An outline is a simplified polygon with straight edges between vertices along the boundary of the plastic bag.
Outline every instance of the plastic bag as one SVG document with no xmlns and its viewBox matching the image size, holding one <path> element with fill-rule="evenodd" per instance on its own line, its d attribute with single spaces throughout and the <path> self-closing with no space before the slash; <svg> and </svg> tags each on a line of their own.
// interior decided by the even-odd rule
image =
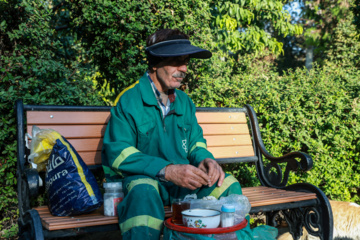
<svg viewBox="0 0 360 240">
<path fill-rule="evenodd" d="M 250 212 L 251 206 L 251 205 L 247 197 L 243 195 L 233 194 L 230 195 L 226 197 L 222 197 L 219 199 L 225 201 L 225 204 L 229 204 L 234 206 L 235 208 L 235 219 L 234 223 L 237 224 L 243 221 L 246 215 Z"/>
<path fill-rule="evenodd" d="M 47 163 L 54 145 L 55 145 L 57 139 L 61 138 L 60 134 L 54 130 L 50 129 L 41 129 L 38 127 L 34 125 L 32 129 L 32 140 L 30 146 L 30 154 L 28 158 L 30 162 L 35 164 L 37 171 L 45 171 Z"/>
<path fill-rule="evenodd" d="M 102 195 L 96 181 L 95 177 L 70 143 L 56 131 L 51 129 L 41 129 L 33 125 L 32 134 L 32 139 L 30 147 L 31 153 L 29 156 L 29 161 L 36 164 L 37 171 L 42 171 L 46 170 L 45 185 L 47 194 L 49 201 L 49 209 L 52 215 L 63 216 L 76 215 L 90 212 L 98 208 L 102 205 L 103 201 Z"/>
<path fill-rule="evenodd" d="M 190 200 L 190 208 L 192 209 L 196 208 L 207 209 L 221 210 L 221 206 L 224 204 L 230 204 L 234 206 L 235 208 L 235 219 L 234 223 L 237 224 L 243 221 L 245 217 L 249 212 L 251 208 L 250 202 L 246 196 L 237 194 L 232 194 L 226 197 L 221 197 L 219 200 L 215 199 L 205 200 L 207 199 L 196 199 Z"/>
</svg>

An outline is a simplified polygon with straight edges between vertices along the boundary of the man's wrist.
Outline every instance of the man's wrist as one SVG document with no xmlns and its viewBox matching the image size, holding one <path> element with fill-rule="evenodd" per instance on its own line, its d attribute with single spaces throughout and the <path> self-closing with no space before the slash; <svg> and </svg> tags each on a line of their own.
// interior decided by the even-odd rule
<svg viewBox="0 0 360 240">
<path fill-rule="evenodd" d="M 165 171 L 166 167 L 163 168 L 158 172 L 156 176 L 159 180 L 163 182 L 167 182 L 167 180 L 165 178 Z"/>
</svg>

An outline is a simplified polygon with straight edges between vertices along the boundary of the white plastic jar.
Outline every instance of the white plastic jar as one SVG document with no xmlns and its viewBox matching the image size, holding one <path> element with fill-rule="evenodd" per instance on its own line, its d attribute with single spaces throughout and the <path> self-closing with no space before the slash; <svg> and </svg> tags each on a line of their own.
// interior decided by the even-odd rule
<svg viewBox="0 0 360 240">
<path fill-rule="evenodd" d="M 235 209 L 236 208 L 232 205 L 228 204 L 223 204 L 221 208 L 221 227 L 230 227 L 234 225 Z"/>
<path fill-rule="evenodd" d="M 122 191 L 122 182 L 111 182 L 107 183 L 104 183 L 103 186 L 105 190 L 104 197 L 104 215 L 107 216 L 117 216 L 117 205 L 123 200 L 124 196 L 124 195 Z"/>
</svg>

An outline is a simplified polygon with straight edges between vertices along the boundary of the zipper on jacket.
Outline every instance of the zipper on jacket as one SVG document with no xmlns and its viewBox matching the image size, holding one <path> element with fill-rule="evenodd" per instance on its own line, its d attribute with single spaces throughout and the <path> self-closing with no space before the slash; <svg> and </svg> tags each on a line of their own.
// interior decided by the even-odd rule
<svg viewBox="0 0 360 240">
<path fill-rule="evenodd" d="M 165 114 L 165 117 L 163 119 L 163 124 L 164 132 L 166 132 L 165 118 L 170 115 L 175 113 L 175 110 L 170 110 L 166 116 Z"/>
<path fill-rule="evenodd" d="M 165 119 L 165 118 L 167 115 L 163 118 L 163 126 L 164 132 L 166 132 Z"/>
</svg>

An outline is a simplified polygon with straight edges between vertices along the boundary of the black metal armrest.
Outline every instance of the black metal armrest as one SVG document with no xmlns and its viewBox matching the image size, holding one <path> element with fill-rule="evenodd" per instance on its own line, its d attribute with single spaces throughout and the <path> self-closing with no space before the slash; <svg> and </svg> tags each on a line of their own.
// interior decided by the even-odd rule
<svg viewBox="0 0 360 240">
<path fill-rule="evenodd" d="M 36 169 L 31 169 L 29 168 L 25 170 L 24 175 L 23 177 L 27 184 L 27 186 L 29 191 L 29 195 L 30 197 L 34 197 L 38 196 L 39 192 L 40 185 L 39 181 L 40 177 L 39 174 Z"/>
<path fill-rule="evenodd" d="M 257 156 L 259 160 L 257 163 L 257 169 L 260 181 L 261 181 L 262 185 L 272 187 L 278 188 L 282 188 L 286 186 L 288 179 L 290 171 L 307 171 L 311 169 L 313 165 L 313 161 L 311 157 L 307 154 L 302 152 L 294 152 L 288 153 L 280 157 L 275 157 L 270 154 L 266 149 L 262 140 L 258 122 L 256 114 L 253 108 L 249 105 L 245 105 L 250 119 L 253 139 L 255 144 L 254 148 Z M 285 171 L 283 176 L 279 163 L 287 163 Z M 271 162 L 265 167 L 262 159 L 262 155 Z"/>
<path fill-rule="evenodd" d="M 266 158 L 270 160 L 272 164 L 287 162 L 289 167 L 289 170 L 298 171 L 296 170 L 306 171 L 310 170 L 312 168 L 313 164 L 312 158 L 307 154 L 302 152 L 292 152 L 284 155 L 280 157 L 274 157 L 270 154 L 264 149 L 260 147 L 261 152 Z M 300 157 L 300 162 L 295 159 L 299 159 Z"/>
</svg>

